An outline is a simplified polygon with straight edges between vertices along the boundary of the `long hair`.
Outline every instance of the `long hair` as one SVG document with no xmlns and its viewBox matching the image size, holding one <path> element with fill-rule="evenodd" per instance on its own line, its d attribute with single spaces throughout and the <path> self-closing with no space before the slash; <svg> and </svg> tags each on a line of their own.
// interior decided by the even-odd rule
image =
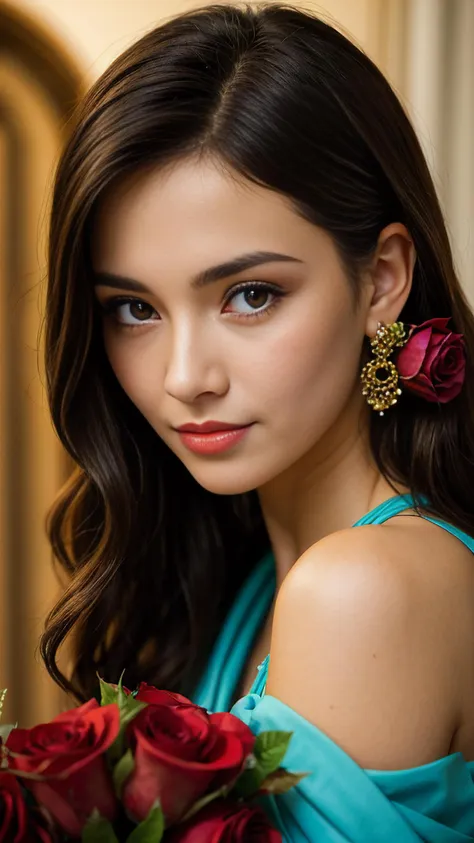
<svg viewBox="0 0 474 843">
<path fill-rule="evenodd" d="M 450 316 L 467 343 L 467 377 L 462 394 L 449 405 L 435 405 L 407 396 L 381 419 L 373 413 L 371 432 L 373 456 L 386 479 L 406 485 L 417 499 L 426 496 L 434 513 L 473 533 L 474 427 L 474 321 L 455 275 L 449 241 L 433 183 L 414 130 L 388 82 L 367 56 L 335 29 L 308 13 L 274 3 L 260 6 L 215 5 L 183 14 L 150 31 L 122 54 L 96 82 L 76 112 L 72 133 L 60 160 L 55 181 L 50 232 L 46 327 L 47 390 L 53 422 L 62 443 L 76 464 L 75 471 L 48 514 L 48 534 L 55 557 L 68 575 L 69 586 L 48 617 L 39 650 L 53 678 L 81 701 L 97 693 L 97 673 L 114 682 L 125 668 L 128 687 L 146 679 L 161 687 L 189 693 L 202 670 L 223 619 L 242 581 L 270 546 L 256 491 L 234 496 L 217 496 L 203 489 L 148 424 L 119 385 L 104 350 L 100 318 L 93 294 L 90 247 L 96 207 L 107 188 L 129 173 L 204 154 L 251 181 L 288 197 L 296 213 L 330 233 L 354 286 L 374 251 L 381 228 L 396 220 L 407 225 L 417 252 L 412 291 L 399 319 L 415 325 L 433 317 Z M 57 650 L 69 636 L 73 644 L 72 674 L 66 678 L 57 665 Z"/>
</svg>

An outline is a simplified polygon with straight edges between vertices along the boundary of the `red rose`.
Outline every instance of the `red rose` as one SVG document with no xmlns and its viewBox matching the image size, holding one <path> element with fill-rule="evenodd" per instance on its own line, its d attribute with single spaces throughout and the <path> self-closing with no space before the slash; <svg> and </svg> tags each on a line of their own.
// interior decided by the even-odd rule
<svg viewBox="0 0 474 843">
<path fill-rule="evenodd" d="M 462 335 L 451 332 L 447 327 L 450 318 L 435 318 L 413 328 L 406 343 L 397 354 L 396 365 L 405 388 L 431 402 L 447 403 L 460 393 L 464 380 L 466 363 L 465 342 Z"/>
<path fill-rule="evenodd" d="M 253 748 L 255 738 L 248 727 L 232 714 L 208 714 L 203 707 L 184 705 L 149 705 L 136 716 L 127 729 L 127 736 L 134 755 L 135 767 L 125 784 L 122 797 L 127 813 L 136 821 L 141 821 L 147 816 L 155 800 L 159 798 L 168 824 L 178 821 L 192 806 L 203 795 L 235 780 L 243 769 L 244 761 Z"/>
<path fill-rule="evenodd" d="M 2 771 L 0 774 L 0 843 L 22 843 L 26 842 L 27 822 L 27 811 L 21 787 L 15 776 L 7 771 Z"/>
<path fill-rule="evenodd" d="M 87 819 L 96 807 L 105 818 L 114 820 L 117 804 L 111 779 L 106 766 L 105 752 L 118 735 L 120 725 L 118 705 L 114 704 L 102 706 L 94 699 L 77 708 L 60 714 L 50 722 L 27 729 L 14 729 L 10 734 L 6 743 L 9 752 L 14 754 L 8 756 L 9 767 L 16 770 L 42 775 L 42 780 L 23 779 L 24 783 L 32 792 L 38 802 L 46 808 L 60 827 L 72 836 L 79 836 Z"/>
<path fill-rule="evenodd" d="M 207 713 L 205 708 L 196 705 L 192 701 L 180 694 L 160 690 L 142 681 L 139 686 L 137 692 L 136 699 L 145 702 L 149 705 L 167 705 L 173 707 L 177 707 L 186 706 Z M 244 747 L 245 756 L 251 753 L 255 742 L 255 737 L 251 731 L 240 719 L 233 715 L 224 712 L 211 715 L 212 722 L 219 727 L 222 731 L 231 732 L 237 735 L 240 739 Z"/>
<path fill-rule="evenodd" d="M 217 800 L 204 808 L 184 823 L 170 830 L 167 834 L 167 840 L 171 843 L 281 843 L 282 839 L 281 833 L 270 826 L 266 816 L 261 808 L 244 804 L 233 803 L 225 800 Z"/>
</svg>

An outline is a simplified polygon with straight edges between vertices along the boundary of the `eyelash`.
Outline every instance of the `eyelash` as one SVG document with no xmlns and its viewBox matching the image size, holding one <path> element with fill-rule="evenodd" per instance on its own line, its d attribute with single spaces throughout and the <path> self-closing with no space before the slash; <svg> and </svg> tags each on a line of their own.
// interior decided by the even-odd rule
<svg viewBox="0 0 474 843">
<path fill-rule="evenodd" d="M 286 294 L 283 290 L 267 282 L 245 282 L 231 289 L 225 298 L 224 305 L 227 305 L 237 295 L 248 290 L 259 290 L 271 293 L 275 298 L 264 310 L 254 311 L 256 313 L 238 314 L 238 319 L 253 320 L 260 319 L 265 317 L 279 304 L 281 300 Z M 121 329 L 128 330 L 132 330 L 145 326 L 149 326 L 150 322 L 145 320 L 143 323 L 131 324 L 127 324 L 119 321 L 116 317 L 116 313 L 119 308 L 126 304 L 131 304 L 140 303 L 152 307 L 148 303 L 136 297 L 122 296 L 114 297 L 103 303 L 100 306 L 105 315 L 113 317 Z"/>
</svg>

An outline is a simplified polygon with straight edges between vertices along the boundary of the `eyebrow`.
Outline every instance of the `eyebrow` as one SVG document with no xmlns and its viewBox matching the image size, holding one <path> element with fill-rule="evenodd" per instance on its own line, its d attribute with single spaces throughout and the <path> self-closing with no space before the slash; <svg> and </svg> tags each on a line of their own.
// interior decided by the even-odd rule
<svg viewBox="0 0 474 843">
<path fill-rule="evenodd" d="M 239 256 L 229 261 L 207 269 L 194 276 L 191 282 L 191 288 L 198 289 L 228 277 L 259 265 L 274 262 L 290 262 L 303 263 L 303 260 L 284 254 L 265 251 L 258 251 Z M 106 286 L 126 290 L 132 290 L 137 292 L 150 293 L 151 291 L 146 285 L 134 279 L 108 272 L 94 272 L 94 286 Z"/>
</svg>

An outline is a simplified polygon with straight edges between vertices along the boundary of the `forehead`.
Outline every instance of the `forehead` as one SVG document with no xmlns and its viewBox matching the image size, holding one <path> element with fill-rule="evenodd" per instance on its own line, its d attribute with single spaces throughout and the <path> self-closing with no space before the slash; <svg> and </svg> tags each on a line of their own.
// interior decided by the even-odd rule
<svg viewBox="0 0 474 843">
<path fill-rule="evenodd" d="M 127 177 L 110 189 L 100 203 L 95 222 L 93 238 L 93 253 L 100 262 L 129 260 L 131 255 L 150 254 L 152 250 L 160 252 L 163 260 L 171 251 L 176 262 L 177 249 L 208 265 L 210 257 L 229 257 L 229 250 L 273 248 L 284 252 L 285 242 L 289 248 L 304 248 L 315 235 L 316 228 L 297 214 L 288 198 L 276 192 L 248 181 L 238 174 L 229 172 L 211 160 L 186 159 L 166 168 L 154 169 Z"/>
</svg>

